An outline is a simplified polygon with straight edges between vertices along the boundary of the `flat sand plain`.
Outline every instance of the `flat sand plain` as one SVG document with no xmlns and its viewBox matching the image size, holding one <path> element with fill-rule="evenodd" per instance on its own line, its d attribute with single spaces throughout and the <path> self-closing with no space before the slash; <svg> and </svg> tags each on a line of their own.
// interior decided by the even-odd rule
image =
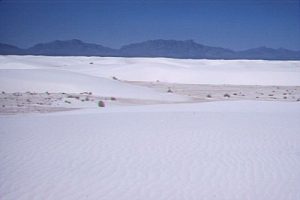
<svg viewBox="0 0 300 200">
<path fill-rule="evenodd" d="M 104 101 L 106 106 L 126 106 L 160 104 L 183 103 L 191 103 L 215 101 L 239 101 L 244 100 L 267 101 L 282 101 L 293 102 L 300 101 L 300 86 L 263 86 L 227 85 L 190 84 L 167 83 L 161 82 L 152 82 L 126 81 L 124 82 L 140 86 L 147 87 L 162 93 L 173 93 L 177 95 L 188 97 L 186 101 L 172 101 L 168 100 L 164 101 L 152 100 L 147 100 L 113 97 L 106 97 L 94 95 L 88 92 L 76 93 L 51 93 L 47 92 L 43 93 L 28 92 L 24 93 L 7 93 L 3 90 L 0 95 L 0 114 L 36 113 L 44 113 L 87 108 L 98 108 L 98 101 Z"/>
</svg>

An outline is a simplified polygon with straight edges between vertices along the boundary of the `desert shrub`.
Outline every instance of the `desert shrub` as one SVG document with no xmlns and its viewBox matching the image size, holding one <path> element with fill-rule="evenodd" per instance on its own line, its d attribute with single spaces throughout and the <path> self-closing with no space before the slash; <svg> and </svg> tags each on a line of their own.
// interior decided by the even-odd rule
<svg viewBox="0 0 300 200">
<path fill-rule="evenodd" d="M 110 101 L 114 101 L 118 100 L 114 97 L 109 98 L 112 100 Z"/>
<path fill-rule="evenodd" d="M 101 107 L 105 107 L 105 105 L 104 101 L 99 100 L 101 101 L 98 102 L 98 106 Z"/>
<path fill-rule="evenodd" d="M 297 101 L 300 101 L 300 98 L 298 98 Z"/>
<path fill-rule="evenodd" d="M 91 64 L 95 64 L 92 62 L 88 63 Z"/>
<path fill-rule="evenodd" d="M 233 93 L 233 95 L 237 95 L 237 93 Z"/>
<path fill-rule="evenodd" d="M 210 98 L 211 98 L 213 97 L 209 94 L 205 97 Z"/>
<path fill-rule="evenodd" d="M 170 89 L 172 88 L 168 88 L 168 92 L 167 90 L 168 93 L 172 93 L 174 92 Z"/>
<path fill-rule="evenodd" d="M 114 80 L 118 80 L 118 78 L 114 76 L 111 78 Z"/>
<path fill-rule="evenodd" d="M 287 97 L 285 96 L 282 98 L 287 99 Z"/>
<path fill-rule="evenodd" d="M 5 94 L 4 90 L 3 92 L 2 90 L 2 94 Z"/>
<path fill-rule="evenodd" d="M 224 93 L 224 97 L 229 98 L 230 98 L 230 95 L 226 93 L 225 95 Z"/>
<path fill-rule="evenodd" d="M 70 104 L 71 104 L 71 102 L 66 100 L 63 102 Z"/>
<path fill-rule="evenodd" d="M 269 94 L 268 96 L 275 96 L 273 94 Z"/>
<path fill-rule="evenodd" d="M 85 101 L 89 101 L 89 98 L 87 97 L 86 96 Z"/>
</svg>

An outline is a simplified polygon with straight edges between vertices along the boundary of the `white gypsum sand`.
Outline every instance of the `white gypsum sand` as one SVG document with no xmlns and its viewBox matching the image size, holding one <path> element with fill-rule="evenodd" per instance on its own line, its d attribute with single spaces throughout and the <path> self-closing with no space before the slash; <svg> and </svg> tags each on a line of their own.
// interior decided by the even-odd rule
<svg viewBox="0 0 300 200">
<path fill-rule="evenodd" d="M 38 73 L 36 69 L 59 70 L 63 70 L 79 74 L 110 79 L 113 77 L 123 80 L 132 81 L 155 81 L 180 83 L 191 84 L 223 84 L 246 85 L 265 85 L 300 86 L 300 61 L 276 61 L 254 60 L 229 60 L 181 59 L 159 58 L 123 58 L 101 57 L 62 57 L 40 56 L 0 56 L 0 68 L 3 73 L 9 73 L 4 70 L 13 69 L 25 70 L 29 72 Z M 55 73 L 58 71 L 51 71 L 49 73 Z M 0 76 L 0 80 L 4 77 Z M 83 76 L 80 80 L 84 79 Z"/>
<path fill-rule="evenodd" d="M 153 200 L 199 199 L 214 200 L 254 200 L 300 200 L 300 137 L 299 133 L 300 105 L 297 101 L 299 97 L 300 75 L 300 61 L 193 60 L 158 58 L 121 58 L 75 57 L 19 56 L 0 56 L 0 107 L 0 125 L 0 199 L 9 200 L 47 199 L 56 200 L 90 199 L 95 200 L 130 200 L 134 199 Z M 105 101 L 105 108 L 99 108 L 97 104 L 101 100 Z M 53 112 L 40 114 L 34 113 L 38 108 L 42 112 Z M 198 103 L 200 101 L 217 101 Z"/>
<path fill-rule="evenodd" d="M 297 200 L 300 196 L 300 188 L 299 130 L 300 104 L 279 102 L 246 102 L 215 102 L 211 103 L 164 105 L 113 108 L 38 115 L 17 115 L 6 117 L 0 115 L 0 123 L 3 124 L 0 129 L 0 167 L 1 171 L 0 188 L 1 199 L 9 200 L 42 199 L 101 199 L 105 200 L 118 199 L 123 200 L 140 199 L 149 200 L 200 199 L 263 200 L 267 199 L 278 200 Z"/>
</svg>

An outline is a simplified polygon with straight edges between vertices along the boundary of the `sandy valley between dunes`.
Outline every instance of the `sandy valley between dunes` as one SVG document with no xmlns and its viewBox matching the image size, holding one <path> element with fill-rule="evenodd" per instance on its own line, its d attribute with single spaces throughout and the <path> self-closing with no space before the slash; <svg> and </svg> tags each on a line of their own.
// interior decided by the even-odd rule
<svg viewBox="0 0 300 200">
<path fill-rule="evenodd" d="M 127 83 L 150 88 L 162 93 L 172 93 L 183 96 L 188 97 L 188 99 L 183 101 L 157 100 L 137 99 L 113 97 L 105 97 L 94 95 L 88 92 L 76 93 L 51 93 L 47 92 L 43 93 L 28 92 L 24 93 L 6 93 L 4 90 L 0 95 L 0 114 L 35 113 L 42 113 L 72 110 L 86 108 L 97 108 L 99 101 L 104 101 L 107 106 L 118 106 L 160 104 L 181 103 L 191 103 L 215 101 L 249 100 L 264 101 L 286 101 L 291 102 L 300 101 L 300 86 L 256 86 L 234 85 L 219 85 L 197 84 L 182 84 L 174 83 L 152 82 L 130 81 L 124 81 Z"/>
</svg>

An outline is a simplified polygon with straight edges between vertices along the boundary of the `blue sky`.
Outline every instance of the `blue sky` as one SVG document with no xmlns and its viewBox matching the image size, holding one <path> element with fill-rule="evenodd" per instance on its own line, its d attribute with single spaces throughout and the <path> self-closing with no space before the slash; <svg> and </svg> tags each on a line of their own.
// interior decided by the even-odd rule
<svg viewBox="0 0 300 200">
<path fill-rule="evenodd" d="M 52 41 L 57 39 L 61 40 L 77 38 L 87 42 L 96 43 L 117 48 L 125 44 L 152 39 L 175 39 L 179 40 L 194 39 L 197 43 L 240 50 L 262 46 L 277 48 L 281 47 L 286 48 L 300 50 L 300 4 L 298 0 L 173 0 L 82 0 L 0 0 L 0 42 L 7 43 L 23 47 L 28 47 L 36 43 Z"/>
</svg>

